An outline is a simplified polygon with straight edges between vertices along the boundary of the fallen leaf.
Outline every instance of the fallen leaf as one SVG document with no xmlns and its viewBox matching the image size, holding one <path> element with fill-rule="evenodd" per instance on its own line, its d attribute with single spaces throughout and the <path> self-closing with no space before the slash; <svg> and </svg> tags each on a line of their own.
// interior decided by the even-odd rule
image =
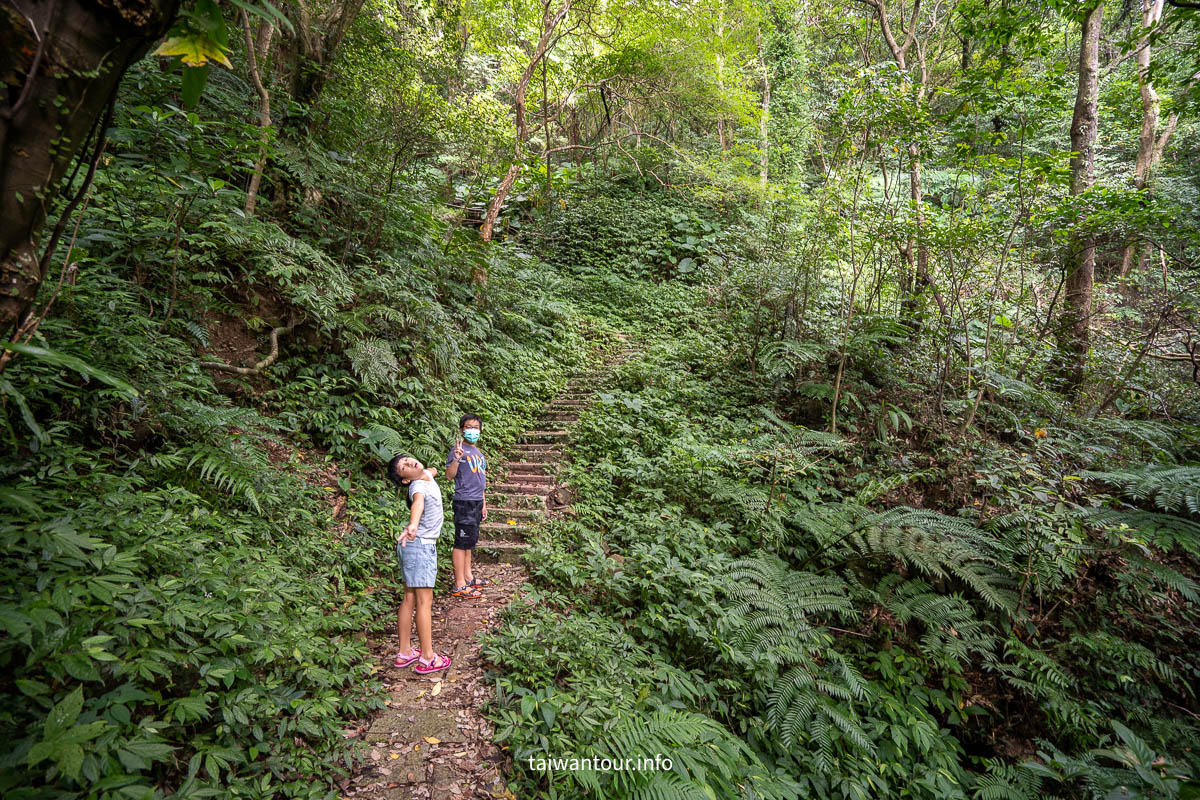
<svg viewBox="0 0 1200 800">
<path fill-rule="evenodd" d="M 439 695 L 442 689 L 442 682 L 440 681 L 436 683 L 431 692 L 431 698 Z"/>
<path fill-rule="evenodd" d="M 400 754 L 398 753 L 392 753 L 388 756 L 391 760 L 395 760 L 400 758 Z"/>
<path fill-rule="evenodd" d="M 440 744 L 441 740 L 436 737 L 428 736 L 423 738 L 427 743 L 433 745 Z"/>
</svg>

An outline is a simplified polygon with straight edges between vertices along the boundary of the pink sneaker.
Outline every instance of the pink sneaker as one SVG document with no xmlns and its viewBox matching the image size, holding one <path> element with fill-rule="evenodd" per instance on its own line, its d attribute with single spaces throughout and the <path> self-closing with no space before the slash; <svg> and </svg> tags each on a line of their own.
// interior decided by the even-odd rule
<svg viewBox="0 0 1200 800">
<path fill-rule="evenodd" d="M 420 659 L 414 669 L 417 674 L 428 674 L 448 669 L 451 665 L 451 658 L 435 653 L 433 659 L 427 661 Z"/>
<path fill-rule="evenodd" d="M 420 653 L 419 648 L 413 648 L 411 655 L 405 656 L 398 652 L 395 657 L 394 666 L 400 668 L 408 666 L 419 659 Z"/>
</svg>

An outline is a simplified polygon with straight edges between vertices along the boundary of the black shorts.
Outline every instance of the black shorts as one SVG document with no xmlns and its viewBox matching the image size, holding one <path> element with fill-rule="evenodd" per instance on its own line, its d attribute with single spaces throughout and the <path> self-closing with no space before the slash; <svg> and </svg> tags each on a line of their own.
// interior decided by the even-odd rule
<svg viewBox="0 0 1200 800">
<path fill-rule="evenodd" d="M 454 549 L 473 551 L 478 540 L 480 526 L 482 519 L 483 500 L 464 500 L 454 499 L 452 503 L 454 522 Z"/>
</svg>

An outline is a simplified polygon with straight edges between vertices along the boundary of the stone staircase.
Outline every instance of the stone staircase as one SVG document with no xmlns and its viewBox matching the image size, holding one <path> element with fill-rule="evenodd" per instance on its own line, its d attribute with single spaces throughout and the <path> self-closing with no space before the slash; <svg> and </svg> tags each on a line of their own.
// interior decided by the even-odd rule
<svg viewBox="0 0 1200 800">
<path fill-rule="evenodd" d="M 556 479 L 570 435 L 570 430 L 592 398 L 593 390 L 614 367 L 637 353 L 637 349 L 626 347 L 594 373 L 577 376 L 544 409 L 534 429 L 521 434 L 511 450 L 512 458 L 499 464 L 493 472 L 501 477 L 493 483 L 490 479 L 487 491 L 489 511 L 488 520 L 482 524 L 474 558 L 477 563 L 519 563 L 529 545 L 525 541 L 526 530 L 543 520 L 554 506 L 552 496 L 556 487 Z"/>
<path fill-rule="evenodd" d="M 366 759 L 339 786 L 343 800 L 429 800 L 433 798 L 513 798 L 505 788 L 505 754 L 493 741 L 495 732 L 479 708 L 493 693 L 493 681 L 477 633 L 493 624 L 500 612 L 513 600 L 528 577 L 520 559 L 526 551 L 525 534 L 553 510 L 551 501 L 570 429 L 589 400 L 593 387 L 601 385 L 612 367 L 638 352 L 627 348 L 588 375 L 577 377 L 545 409 L 535 429 L 523 435 L 511 451 L 511 458 L 491 468 L 499 478 L 488 481 L 489 518 L 482 527 L 476 551 L 476 575 L 491 581 L 480 599 L 460 599 L 435 591 L 433 615 L 433 640 L 440 653 L 452 654 L 453 666 L 429 677 L 392 666 L 397 642 L 391 614 L 384 622 L 386 633 L 372 642 L 377 671 L 383 673 L 388 694 L 385 708 L 342 734 L 363 740 Z"/>
</svg>

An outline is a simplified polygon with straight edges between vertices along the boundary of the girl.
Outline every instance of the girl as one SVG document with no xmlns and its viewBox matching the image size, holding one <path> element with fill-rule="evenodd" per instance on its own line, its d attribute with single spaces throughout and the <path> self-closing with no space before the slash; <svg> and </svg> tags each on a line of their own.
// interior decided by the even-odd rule
<svg viewBox="0 0 1200 800">
<path fill-rule="evenodd" d="M 410 507 L 409 523 L 398 538 L 396 551 L 403 568 L 405 588 L 404 598 L 397 617 L 397 626 L 400 648 L 394 660 L 395 667 L 404 667 L 416 662 L 415 671 L 420 674 L 437 672 L 451 667 L 451 658 L 434 652 L 432 641 L 432 598 L 436 575 L 437 540 L 443 524 L 442 494 L 434 479 L 434 473 L 411 456 L 396 456 L 388 463 L 388 476 L 397 487 L 407 487 L 407 501 Z M 414 606 L 420 649 L 411 648 L 411 634 Z"/>
</svg>

